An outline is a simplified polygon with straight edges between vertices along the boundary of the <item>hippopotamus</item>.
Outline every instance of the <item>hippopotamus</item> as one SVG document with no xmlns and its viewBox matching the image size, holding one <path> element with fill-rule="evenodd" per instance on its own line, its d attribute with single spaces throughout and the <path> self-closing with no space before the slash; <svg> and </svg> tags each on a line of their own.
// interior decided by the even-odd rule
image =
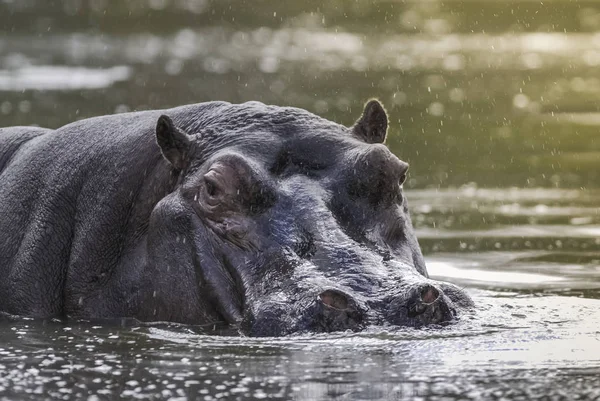
<svg viewBox="0 0 600 401">
<path fill-rule="evenodd" d="M 175 322 L 192 325 L 227 324 L 250 336 L 277 336 L 300 332 L 325 332 L 362 329 L 373 325 L 417 327 L 454 321 L 474 304 L 460 287 L 430 279 L 411 221 L 403 187 L 409 166 L 386 148 L 388 117 L 380 102 L 371 99 L 352 128 L 340 125 L 298 108 L 271 106 L 256 102 L 243 103 L 209 102 L 161 110 L 135 112 L 84 119 L 54 130 L 35 127 L 12 127 L 0 129 L 0 310 L 6 314 L 42 318 L 95 319 L 130 318 L 145 322 Z"/>
</svg>

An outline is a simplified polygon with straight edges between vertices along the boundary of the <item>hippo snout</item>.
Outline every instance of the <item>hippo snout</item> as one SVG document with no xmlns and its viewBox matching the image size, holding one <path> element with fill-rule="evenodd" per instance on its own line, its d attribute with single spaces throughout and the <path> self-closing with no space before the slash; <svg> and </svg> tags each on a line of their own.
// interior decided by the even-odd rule
<svg viewBox="0 0 600 401">
<path fill-rule="evenodd" d="M 373 294 L 356 293 L 346 288 L 334 287 L 316 288 L 307 295 L 295 299 L 292 303 L 292 307 L 280 297 L 262 299 L 251 312 L 247 313 L 241 325 L 243 333 L 254 336 L 279 336 L 301 331 L 307 331 L 326 333 L 340 331 L 360 331 L 373 324 L 380 325 L 419 327 L 435 324 L 443 324 L 455 320 L 458 315 L 458 309 L 472 305 L 468 298 L 461 304 L 461 298 L 455 298 L 462 296 L 459 288 L 445 283 L 425 282 L 407 285 L 399 292 L 385 296 Z"/>
<path fill-rule="evenodd" d="M 438 324 L 451 321 L 457 316 L 455 305 L 440 286 L 429 283 L 424 283 L 411 286 L 402 295 L 398 295 L 377 301 L 368 302 L 368 306 L 360 304 L 355 297 L 337 289 L 326 289 L 318 295 L 315 308 L 310 311 L 313 316 L 313 330 L 324 332 L 351 330 L 361 330 L 369 321 L 378 321 L 381 316 L 391 324 L 396 325 L 422 326 L 433 324 Z"/>
</svg>

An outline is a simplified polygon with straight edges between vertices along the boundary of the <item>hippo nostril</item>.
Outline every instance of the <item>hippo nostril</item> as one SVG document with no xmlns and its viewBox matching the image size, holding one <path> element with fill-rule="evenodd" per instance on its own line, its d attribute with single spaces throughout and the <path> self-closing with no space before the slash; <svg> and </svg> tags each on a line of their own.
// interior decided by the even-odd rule
<svg viewBox="0 0 600 401">
<path fill-rule="evenodd" d="M 408 325 L 419 327 L 423 325 L 436 324 L 444 324 L 453 320 L 457 316 L 456 305 L 446 292 L 446 288 L 452 289 L 452 287 L 448 287 L 435 283 L 424 282 L 412 284 L 401 293 L 397 293 L 385 300 L 389 301 L 384 310 L 386 320 L 393 324 L 402 325 Z"/>
<path fill-rule="evenodd" d="M 431 304 L 436 301 L 439 297 L 439 291 L 435 288 L 432 286 L 425 286 L 421 291 L 421 300 L 426 304 Z"/>
<path fill-rule="evenodd" d="M 419 316 L 422 320 L 426 320 L 430 322 L 437 320 L 437 316 L 441 301 L 440 302 L 441 293 L 438 289 L 431 285 L 426 285 L 415 288 L 408 303 L 408 316 L 413 318 Z"/>
<path fill-rule="evenodd" d="M 315 330 L 327 332 L 360 328 L 362 324 L 364 312 L 355 299 L 337 290 L 329 289 L 320 293 L 317 298 L 317 308 L 313 316 L 314 328 Z"/>
<path fill-rule="evenodd" d="M 319 296 L 320 301 L 325 305 L 332 308 L 340 310 L 346 310 L 349 306 L 349 302 L 347 296 L 340 292 L 333 290 L 327 290 L 322 292 Z"/>
</svg>

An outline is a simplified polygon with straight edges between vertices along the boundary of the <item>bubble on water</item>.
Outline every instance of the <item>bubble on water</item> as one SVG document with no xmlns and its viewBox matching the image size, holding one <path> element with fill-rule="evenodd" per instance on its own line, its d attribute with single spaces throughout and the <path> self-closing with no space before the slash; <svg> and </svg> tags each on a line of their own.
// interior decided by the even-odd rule
<svg viewBox="0 0 600 401">
<path fill-rule="evenodd" d="M 574 217 L 569 220 L 569 223 L 572 225 L 585 225 L 592 224 L 593 222 L 593 218 L 589 216 L 584 216 L 580 217 Z"/>
<path fill-rule="evenodd" d="M 228 59 L 213 57 L 209 57 L 204 60 L 203 65 L 205 71 L 218 74 L 224 74 L 229 71 L 230 67 L 230 63 Z"/>
<path fill-rule="evenodd" d="M 526 53 L 520 56 L 521 60 L 521 61 L 524 66 L 528 69 L 537 69 L 541 67 L 542 67 L 543 63 L 542 59 L 539 54 L 535 53 Z"/>
<path fill-rule="evenodd" d="M 585 80 L 581 77 L 575 77 L 571 80 L 570 85 L 571 89 L 576 92 L 583 92 L 587 90 L 587 85 L 586 80 Z"/>
<path fill-rule="evenodd" d="M 449 71 L 454 71 L 461 70 L 465 68 L 465 61 L 464 56 L 463 56 L 459 54 L 450 54 L 443 59 L 443 68 Z"/>
<path fill-rule="evenodd" d="M 392 100 L 391 99 L 392 104 L 400 106 L 401 105 L 405 104 L 407 100 L 407 94 L 401 91 L 398 91 L 393 93 Z"/>
<path fill-rule="evenodd" d="M 31 109 L 31 102 L 29 101 L 24 100 L 24 101 L 19 102 L 19 111 L 22 113 L 29 113 Z"/>
<path fill-rule="evenodd" d="M 344 97 L 341 97 L 337 99 L 336 104 L 336 108 L 341 111 L 344 112 L 348 112 L 351 106 L 351 102 L 348 98 Z"/>
<path fill-rule="evenodd" d="M 185 60 L 200 55 L 204 48 L 206 39 L 201 35 L 190 29 L 186 28 L 179 31 L 172 39 L 171 43 L 157 42 L 162 47 L 168 46 L 172 55 L 181 60 Z M 156 55 L 160 54 L 161 49 L 156 49 L 159 50 Z"/>
<path fill-rule="evenodd" d="M 520 93 L 520 94 L 515 95 L 513 99 L 513 106 L 520 109 L 525 109 L 530 104 L 530 100 L 529 97 L 524 94 Z"/>
<path fill-rule="evenodd" d="M 168 60 L 165 66 L 165 72 L 170 75 L 174 76 L 175 75 L 179 75 L 181 72 L 183 68 L 183 61 L 179 59 L 176 58 Z"/>
<path fill-rule="evenodd" d="M 441 117 L 444 113 L 445 108 L 443 104 L 439 102 L 435 102 L 431 104 L 430 105 L 427 110 L 429 114 L 437 117 Z"/>
<path fill-rule="evenodd" d="M 12 103 L 8 101 L 5 101 L 0 104 L 0 112 L 5 115 L 10 113 L 11 112 L 13 108 Z"/>
<path fill-rule="evenodd" d="M 259 399 L 264 399 L 268 397 L 268 395 L 261 389 L 257 389 L 252 395 L 254 398 Z"/>
<path fill-rule="evenodd" d="M 323 100 L 318 100 L 317 102 L 316 100 L 314 107 L 315 107 L 315 111 L 319 114 L 323 114 L 328 112 L 329 108 L 329 106 L 327 102 Z"/>
<path fill-rule="evenodd" d="M 266 27 L 261 27 L 251 32 L 251 36 L 252 40 L 255 44 L 263 45 L 267 43 L 272 36 L 272 31 L 270 28 Z"/>
<path fill-rule="evenodd" d="M 416 63 L 414 59 L 410 56 L 406 54 L 400 54 L 402 55 L 398 55 L 395 59 L 395 67 L 400 70 L 408 70 L 412 69 L 415 65 Z"/>
<path fill-rule="evenodd" d="M 278 71 L 279 67 L 279 63 L 280 63 L 278 58 L 273 56 L 267 56 L 262 58 L 259 62 L 259 68 L 262 72 L 267 73 L 274 73 Z"/>
</svg>

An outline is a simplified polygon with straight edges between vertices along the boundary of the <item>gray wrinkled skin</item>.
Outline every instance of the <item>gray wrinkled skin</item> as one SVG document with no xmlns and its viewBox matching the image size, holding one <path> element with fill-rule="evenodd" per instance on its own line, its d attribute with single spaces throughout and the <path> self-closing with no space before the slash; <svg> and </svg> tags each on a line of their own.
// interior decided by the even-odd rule
<svg viewBox="0 0 600 401">
<path fill-rule="evenodd" d="M 0 312 L 36 317 L 104 318 L 131 317 L 146 321 L 168 321 L 196 324 L 227 322 L 238 326 L 248 335 L 282 335 L 299 331 L 358 330 L 370 324 L 415 325 L 448 322 L 472 305 L 470 298 L 454 285 L 429 280 L 420 248 L 414 235 L 401 185 L 408 167 L 384 146 L 388 118 L 379 102 L 371 101 L 354 127 L 346 128 L 300 109 L 269 106 L 256 102 L 237 105 L 215 102 L 184 106 L 167 110 L 138 112 L 82 120 L 55 130 L 27 127 L 0 128 Z"/>
</svg>

